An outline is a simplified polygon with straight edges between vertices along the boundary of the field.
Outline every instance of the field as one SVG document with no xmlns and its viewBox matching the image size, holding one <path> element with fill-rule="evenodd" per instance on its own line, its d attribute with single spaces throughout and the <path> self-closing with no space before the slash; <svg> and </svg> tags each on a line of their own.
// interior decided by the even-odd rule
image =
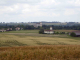
<svg viewBox="0 0 80 60">
<path fill-rule="evenodd" d="M 0 48 L 0 60 L 80 60 L 80 45 L 47 45 L 49 46 L 45 45 L 47 46 L 33 46 L 19 47 L 10 47 Z"/>
<path fill-rule="evenodd" d="M 22 30 L 20 31 L 12 31 L 2 32 L 5 33 L 38 33 L 40 31 L 38 30 Z M 78 30 L 54 30 L 54 31 L 58 32 L 56 31 L 61 32 L 67 32 L 76 31 Z M 1 31 L 0 33 L 2 33 Z"/>
<path fill-rule="evenodd" d="M 62 35 L 58 34 L 38 34 L 38 31 L 40 30 L 24 30 L 20 31 L 16 31 L 6 32 L 0 33 L 0 60 L 80 60 L 80 37 L 70 37 L 69 35 L 65 34 L 60 34 Z M 54 31 L 65 32 L 70 32 L 74 30 L 56 30 Z"/>
<path fill-rule="evenodd" d="M 30 46 L 43 45 L 80 45 L 80 37 L 70 37 L 69 35 L 65 34 L 60 35 L 58 34 L 59 35 L 55 34 L 38 34 L 38 31 L 40 30 L 24 30 L 20 31 L 13 31 L 0 33 L 0 47 L 7 47 L 20 46 Z M 73 30 L 54 30 L 56 31 L 63 32 L 61 31 L 66 32 L 70 32 Z"/>
<path fill-rule="evenodd" d="M 5 33 L 38 33 L 39 30 L 22 30 L 18 31 L 12 31 L 2 32 Z M 1 32 L 0 31 L 0 33 L 1 33 Z"/>
<path fill-rule="evenodd" d="M 7 33 L 5 34 L 0 34 L 0 47 L 3 47 L 8 46 L 6 47 L 11 46 L 9 47 L 14 46 L 29 46 L 42 45 L 80 45 L 80 37 L 75 37 L 73 38 L 67 35 L 53 35 L 45 34 L 31 33 L 26 33 L 28 34 L 22 33 L 15 33 L 17 34 L 13 33 Z"/>
</svg>

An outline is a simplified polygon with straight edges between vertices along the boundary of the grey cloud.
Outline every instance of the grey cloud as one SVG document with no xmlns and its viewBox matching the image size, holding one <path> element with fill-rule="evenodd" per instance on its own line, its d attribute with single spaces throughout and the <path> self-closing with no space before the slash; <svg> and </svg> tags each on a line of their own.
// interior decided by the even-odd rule
<svg viewBox="0 0 80 60">
<path fill-rule="evenodd" d="M 30 6 L 30 8 L 33 7 L 32 9 L 34 9 L 35 7 L 31 5 L 35 5 L 35 6 L 39 5 L 40 6 L 35 9 L 39 9 L 39 11 L 45 13 L 43 12 L 50 13 L 60 14 L 60 16 L 59 17 L 55 17 L 55 16 L 52 17 L 48 16 L 50 17 L 46 16 L 48 17 L 44 16 L 45 17 L 38 16 L 32 17 L 34 16 L 28 16 L 30 17 L 26 16 L 25 19 L 23 14 L 23 17 L 18 16 L 21 15 L 22 15 L 22 10 L 23 10 L 25 9 L 20 6 L 22 5 L 19 5 L 19 9 L 18 10 L 13 12 L 7 13 L 3 11 L 4 12 L 3 15 L 1 13 L 0 20 L 7 21 L 5 20 L 9 21 L 7 20 L 12 21 L 13 20 L 14 22 L 14 19 L 16 23 L 17 19 L 19 21 L 27 21 L 25 20 L 31 21 L 29 20 L 33 21 L 33 18 L 36 22 L 37 21 L 43 20 L 41 21 L 45 20 L 49 21 L 48 20 L 53 21 L 57 20 L 55 21 L 62 21 L 67 20 L 65 21 L 74 20 L 76 21 L 76 19 L 79 20 L 80 19 L 79 15 L 80 17 L 80 11 L 77 9 L 80 8 L 80 6 L 76 6 L 73 4 L 68 3 L 68 1 L 71 1 L 69 0 L 55 0 L 56 2 L 60 2 L 60 4 L 58 5 L 53 4 L 49 6 L 40 5 L 40 2 L 44 1 L 42 0 L 0 0 L 0 9 L 2 5 L 3 6 L 8 6 L 15 5 L 18 3 L 21 4 L 29 4 Z M 76 13 L 77 12 L 79 14 L 74 14 L 70 16 L 64 16 L 64 13 L 66 9 L 74 9 Z M 31 10 L 33 12 L 28 13 L 31 14 L 35 13 L 35 12 Z M 13 10 L 15 8 L 12 6 Z M 8 17 L 4 15 L 6 15 L 10 16 Z"/>
</svg>

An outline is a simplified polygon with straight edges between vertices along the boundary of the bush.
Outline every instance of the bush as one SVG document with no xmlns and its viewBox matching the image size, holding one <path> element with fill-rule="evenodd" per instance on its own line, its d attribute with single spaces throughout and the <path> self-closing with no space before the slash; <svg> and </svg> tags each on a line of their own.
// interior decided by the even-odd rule
<svg viewBox="0 0 80 60">
<path fill-rule="evenodd" d="M 61 32 L 60 34 L 65 34 L 65 32 Z"/>
<path fill-rule="evenodd" d="M 56 32 L 56 34 L 59 34 L 59 32 Z"/>
<path fill-rule="evenodd" d="M 69 34 L 69 32 L 65 33 L 68 34 Z"/>
<path fill-rule="evenodd" d="M 59 34 L 59 32 L 57 31 L 58 32 L 54 31 L 54 34 Z"/>
<path fill-rule="evenodd" d="M 39 34 L 44 34 L 44 29 L 42 27 L 39 32 Z"/>
<path fill-rule="evenodd" d="M 76 35 L 73 31 L 70 35 L 70 36 L 75 37 Z"/>
</svg>

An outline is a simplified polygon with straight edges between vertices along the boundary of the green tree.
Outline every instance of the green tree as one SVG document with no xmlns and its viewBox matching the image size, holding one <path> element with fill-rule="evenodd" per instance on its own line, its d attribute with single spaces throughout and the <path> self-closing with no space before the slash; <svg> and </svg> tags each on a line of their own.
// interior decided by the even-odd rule
<svg viewBox="0 0 80 60">
<path fill-rule="evenodd" d="M 44 34 L 44 29 L 42 27 L 39 31 L 39 34 Z"/>
<path fill-rule="evenodd" d="M 70 35 L 70 36 L 75 37 L 76 35 L 73 31 Z"/>
</svg>

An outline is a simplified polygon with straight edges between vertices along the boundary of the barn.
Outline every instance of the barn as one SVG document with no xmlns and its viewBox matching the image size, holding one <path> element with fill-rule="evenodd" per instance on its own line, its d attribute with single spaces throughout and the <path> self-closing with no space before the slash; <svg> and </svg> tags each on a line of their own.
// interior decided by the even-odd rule
<svg viewBox="0 0 80 60">
<path fill-rule="evenodd" d="M 80 37 L 80 31 L 73 31 L 70 33 L 69 34 L 69 35 L 73 32 L 77 35 L 76 36 L 76 37 Z"/>
</svg>

